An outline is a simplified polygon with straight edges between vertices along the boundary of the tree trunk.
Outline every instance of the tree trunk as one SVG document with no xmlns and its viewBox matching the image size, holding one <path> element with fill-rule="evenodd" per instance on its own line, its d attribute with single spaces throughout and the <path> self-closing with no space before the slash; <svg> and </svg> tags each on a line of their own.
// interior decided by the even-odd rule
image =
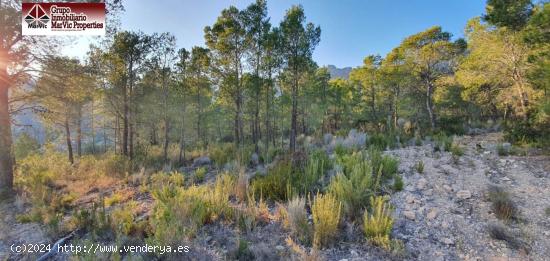
<svg viewBox="0 0 550 261">
<path fill-rule="evenodd" d="M 92 98 L 91 105 L 91 128 L 92 146 L 92 154 L 94 154 L 96 153 L 95 142 L 96 142 L 95 140 L 94 115 L 94 102 Z"/>
<path fill-rule="evenodd" d="M 298 75 L 296 66 L 295 65 L 294 72 L 294 82 L 292 88 L 292 95 L 291 93 L 292 99 L 291 120 L 290 141 L 290 151 L 291 153 L 295 152 L 296 146 L 297 124 L 297 108 L 297 97 L 298 79 Z"/>
<path fill-rule="evenodd" d="M 123 118 L 123 123 L 122 144 L 122 154 L 126 156 L 128 156 L 128 144 L 129 124 L 129 113 L 128 98 L 127 89 L 125 85 L 124 87 L 123 102 L 123 111 L 124 109 Z"/>
<path fill-rule="evenodd" d="M 70 163 L 73 164 L 74 164 L 74 160 L 73 153 L 72 143 L 71 139 L 69 122 L 68 115 L 68 111 L 67 114 L 65 117 L 64 127 L 65 129 L 66 141 L 68 153 L 68 158 Z"/>
<path fill-rule="evenodd" d="M 433 106 L 432 96 L 433 92 L 433 84 L 431 81 L 427 80 L 427 84 L 426 101 L 426 106 L 429 116 L 429 118 L 431 126 L 431 130 L 434 131 L 435 131 L 436 125 L 436 118 Z"/>
<path fill-rule="evenodd" d="M 81 157 L 82 155 L 82 109 L 79 105 L 77 119 L 77 142 L 77 153 L 78 157 Z"/>
<path fill-rule="evenodd" d="M 265 139 L 264 143 L 265 147 L 265 158 L 268 164 L 270 160 L 268 156 L 269 154 L 269 144 L 271 135 L 270 116 L 270 98 L 272 91 L 271 69 L 270 67 L 268 70 L 268 76 L 269 74 L 268 81 L 268 88 L 266 91 L 266 98 L 265 119 L 265 134 L 264 139 Z"/>
<path fill-rule="evenodd" d="M 9 106 L 8 102 L 9 98 L 8 89 L 8 83 L 6 82 L 7 76 L 7 72 L 3 69 L 0 73 L 0 198 L 11 196 L 13 189 L 13 167 L 14 163 L 12 151 L 12 145 L 11 122 L 9 112 Z"/>
<path fill-rule="evenodd" d="M 179 163 L 182 164 L 184 163 L 185 155 L 185 108 L 186 110 L 184 102 L 182 105 L 182 117 L 181 134 L 180 139 L 179 158 Z"/>
<path fill-rule="evenodd" d="M 199 75 L 197 85 L 196 101 L 197 105 L 197 123 L 196 121 L 197 129 L 197 141 L 198 141 L 202 142 L 201 146 L 202 146 L 206 145 L 204 143 L 203 134 L 201 129 L 202 113 L 201 99 L 200 94 L 201 94 L 200 81 L 200 72 L 197 74 Z"/>
</svg>

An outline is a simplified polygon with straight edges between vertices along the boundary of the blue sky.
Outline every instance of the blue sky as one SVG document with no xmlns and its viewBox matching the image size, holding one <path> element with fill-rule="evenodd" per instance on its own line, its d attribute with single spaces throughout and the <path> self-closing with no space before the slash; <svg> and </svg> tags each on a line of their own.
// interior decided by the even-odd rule
<svg viewBox="0 0 550 261">
<path fill-rule="evenodd" d="M 272 23 L 278 25 L 289 7 L 296 4 L 303 5 L 308 21 L 320 25 L 322 30 L 321 41 L 314 54 L 315 61 L 321 65 L 333 64 L 339 67 L 352 66 L 359 66 L 366 55 L 373 54 L 384 55 L 397 45 L 406 37 L 438 24 L 456 37 L 461 37 L 466 23 L 470 18 L 481 15 L 484 11 L 485 0 L 326 0 L 268 0 L 268 8 Z M 139 30 L 149 33 L 169 31 L 176 36 L 180 47 L 190 48 L 195 45 L 204 45 L 203 30 L 206 25 L 212 25 L 222 10 L 232 4 L 242 9 L 254 0 L 124 0 L 126 12 L 122 14 L 122 29 Z M 67 49 L 65 53 L 71 56 L 82 56 L 84 47 L 88 45 L 88 38 L 81 38 L 76 46 Z"/>
</svg>

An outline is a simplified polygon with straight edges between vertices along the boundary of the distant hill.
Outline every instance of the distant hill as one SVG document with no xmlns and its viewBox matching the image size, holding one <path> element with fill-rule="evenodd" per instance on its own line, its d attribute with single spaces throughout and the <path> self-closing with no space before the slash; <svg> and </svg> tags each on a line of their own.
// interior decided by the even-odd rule
<svg viewBox="0 0 550 261">
<path fill-rule="evenodd" d="M 350 73 L 352 69 L 351 67 L 339 68 L 333 65 L 326 65 L 327 69 L 328 69 L 332 79 L 337 78 L 341 78 L 348 79 Z"/>
</svg>

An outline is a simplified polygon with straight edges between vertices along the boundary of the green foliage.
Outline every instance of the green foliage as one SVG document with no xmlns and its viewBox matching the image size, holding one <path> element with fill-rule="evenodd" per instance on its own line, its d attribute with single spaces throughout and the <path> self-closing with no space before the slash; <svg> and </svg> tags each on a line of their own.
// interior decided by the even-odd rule
<svg viewBox="0 0 550 261">
<path fill-rule="evenodd" d="M 194 182 L 199 183 L 203 182 L 206 174 L 207 173 L 207 169 L 204 167 L 200 167 L 195 170 L 193 178 L 194 178 Z"/>
<path fill-rule="evenodd" d="M 394 149 L 396 146 L 395 136 L 394 136 L 390 134 L 376 133 L 369 137 L 368 142 L 369 146 L 378 150 L 382 151 L 386 150 L 386 148 Z"/>
<path fill-rule="evenodd" d="M 450 151 L 453 155 L 453 156 L 460 157 L 464 155 L 464 150 L 460 145 L 456 144 L 452 144 Z"/>
<path fill-rule="evenodd" d="M 137 207 L 137 202 L 131 201 L 126 204 L 120 208 L 115 209 L 111 214 L 112 221 L 112 225 L 115 231 L 119 234 L 125 235 L 129 235 L 135 233 L 139 228 L 139 223 L 134 221 L 135 217 L 135 212 L 134 212 Z"/>
<path fill-rule="evenodd" d="M 314 234 L 313 245 L 319 247 L 326 246 L 332 242 L 336 238 L 341 215 L 341 210 L 342 204 L 338 201 L 336 197 L 329 193 L 324 195 L 317 193 L 317 194 L 311 205 L 312 217 L 313 218 Z"/>
<path fill-rule="evenodd" d="M 40 145 L 38 141 L 25 132 L 24 132 L 18 136 L 13 145 L 13 149 L 15 158 L 18 159 L 22 159 L 33 153 L 37 153 L 40 147 Z"/>
<path fill-rule="evenodd" d="M 119 203 L 123 200 L 123 196 L 120 194 L 115 192 L 109 197 L 105 199 L 105 205 L 107 206 L 111 206 Z"/>
<path fill-rule="evenodd" d="M 236 147 L 234 143 L 220 143 L 222 144 L 213 145 L 211 144 L 208 149 L 208 152 L 209 156 L 218 167 L 222 167 L 227 163 L 234 159 L 233 157 L 236 155 L 236 151 L 237 151 Z"/>
<path fill-rule="evenodd" d="M 394 191 L 402 191 L 404 187 L 404 182 L 401 176 L 397 175 L 394 176 L 394 180 L 393 187 Z"/>
<path fill-rule="evenodd" d="M 308 194 L 320 189 L 319 181 L 323 178 L 326 171 L 332 168 L 330 159 L 324 150 L 315 150 L 310 152 L 304 171 L 304 172 L 299 175 L 293 175 L 291 183 L 294 190 L 301 194 Z"/>
<path fill-rule="evenodd" d="M 371 197 L 370 199 L 371 213 L 365 211 L 363 222 L 364 232 L 366 236 L 372 243 L 385 249 L 389 250 L 391 247 L 390 235 L 393 224 L 393 219 L 391 215 L 392 209 L 388 202 L 388 198 L 381 196 Z"/>
<path fill-rule="evenodd" d="M 285 160 L 276 164 L 273 168 L 268 170 L 268 174 L 264 176 L 258 176 L 254 177 L 251 183 L 251 188 L 255 195 L 260 196 L 260 195 L 267 199 L 276 200 L 286 200 L 289 192 L 288 187 L 290 184 L 293 173 L 291 161 Z"/>
<path fill-rule="evenodd" d="M 422 174 L 424 171 L 424 162 L 421 160 L 419 161 L 415 164 L 415 168 L 418 173 Z"/>
<path fill-rule="evenodd" d="M 533 5 L 531 0 L 488 0 L 486 10 L 487 14 L 483 16 L 486 21 L 494 25 L 502 27 L 508 27 L 512 29 L 517 30 L 521 29 L 527 22 L 533 11 Z"/>
<path fill-rule="evenodd" d="M 453 138 L 452 136 L 448 136 L 441 132 L 434 136 L 434 142 L 435 140 L 434 146 L 434 150 L 439 151 L 450 151 L 453 144 Z"/>
<path fill-rule="evenodd" d="M 221 219 L 230 219 L 234 216 L 232 210 L 229 206 L 229 196 L 233 188 L 233 179 L 227 174 L 223 174 L 217 178 L 215 183 L 211 185 L 205 185 L 199 186 L 193 185 L 187 188 L 177 187 L 170 185 L 158 188 L 153 190 L 152 194 L 155 200 L 155 205 L 151 219 L 151 224 L 154 235 L 155 242 L 160 243 L 172 244 L 193 236 L 202 225 Z"/>
<path fill-rule="evenodd" d="M 497 144 L 496 151 L 497 149 L 497 154 L 500 156 L 505 156 L 509 155 L 511 151 L 504 146 L 502 145 L 504 144 L 501 143 Z"/>
<path fill-rule="evenodd" d="M 71 217 L 72 221 L 71 222 L 73 227 L 72 230 L 79 228 L 90 232 L 95 237 L 104 237 L 110 234 L 112 230 L 112 215 L 108 214 L 105 207 L 104 198 L 100 196 L 98 202 L 93 202 L 91 208 L 81 208 L 74 211 Z"/>
<path fill-rule="evenodd" d="M 311 152 L 302 170 L 299 165 L 293 168 L 291 161 L 286 159 L 279 162 L 272 168 L 268 170 L 268 174 L 264 176 L 258 175 L 252 179 L 251 186 L 252 190 L 256 196 L 262 196 L 267 199 L 276 200 L 286 200 L 293 194 L 306 195 L 322 188 L 320 182 L 326 171 L 331 168 L 331 162 L 326 154 L 323 150 L 316 150 Z"/>
<path fill-rule="evenodd" d="M 388 155 L 384 155 L 378 150 L 372 149 L 367 152 L 355 152 L 351 154 L 347 154 L 341 157 L 337 157 L 336 163 L 342 167 L 342 172 L 333 177 L 327 189 L 333 195 L 342 202 L 344 212 L 349 218 L 354 219 L 359 215 L 367 204 L 369 197 L 378 193 L 381 185 L 394 178 L 399 176 L 397 174 L 399 164 L 398 160 Z M 395 180 L 398 184 L 400 178 Z M 399 183 L 396 187 L 399 188 Z"/>
<path fill-rule="evenodd" d="M 399 163 L 398 159 L 388 155 L 383 155 L 379 150 L 375 150 L 371 149 L 368 154 L 368 157 L 372 165 L 373 175 L 380 171 L 381 171 L 382 182 L 392 178 L 393 176 L 397 174 L 398 170 Z"/>
</svg>

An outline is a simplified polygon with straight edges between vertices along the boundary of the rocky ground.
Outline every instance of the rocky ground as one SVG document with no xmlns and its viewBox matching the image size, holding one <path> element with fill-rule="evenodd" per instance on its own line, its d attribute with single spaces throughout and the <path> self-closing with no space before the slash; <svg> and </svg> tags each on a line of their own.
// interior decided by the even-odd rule
<svg viewBox="0 0 550 261">
<path fill-rule="evenodd" d="M 431 145 L 394 150 L 389 153 L 401 159 L 400 169 L 404 174 L 405 190 L 392 196 L 392 202 L 396 208 L 396 222 L 393 233 L 394 237 L 404 241 L 411 259 L 426 260 L 547 260 L 550 255 L 550 217 L 545 211 L 550 205 L 550 162 L 546 156 L 497 156 L 496 145 L 501 138 L 500 134 L 488 134 L 480 136 L 465 136 L 457 140 L 465 149 L 465 154 L 456 162 L 448 152 L 434 152 Z M 495 216 L 486 195 L 489 185 L 498 185 L 508 191 L 520 214 L 519 220 L 506 224 L 521 246 L 514 247 L 504 241 L 492 239 L 488 231 L 489 225 L 501 222 Z M 422 160 L 425 166 L 423 173 L 418 173 L 413 166 Z"/>
<path fill-rule="evenodd" d="M 400 158 L 400 171 L 405 182 L 405 190 L 393 194 L 391 201 L 395 208 L 395 221 L 392 237 L 403 241 L 403 250 L 392 255 L 369 245 L 365 240 L 358 225 L 346 224 L 338 244 L 328 249 L 322 249 L 319 254 L 325 259 L 345 261 L 358 260 L 547 260 L 550 255 L 550 216 L 547 212 L 550 207 L 550 161 L 548 156 L 497 156 L 496 145 L 502 141 L 501 134 L 492 133 L 475 136 L 463 136 L 455 139 L 464 149 L 464 155 L 454 159 L 450 152 L 434 152 L 431 142 L 425 142 L 423 146 L 408 147 L 385 152 Z M 56 239 L 49 238 L 38 224 L 20 224 L 15 221 L 18 203 L 14 202 L 0 204 L 0 260 L 35 259 L 33 255 L 15 255 L 10 253 L 9 246 L 14 243 L 52 242 Z M 248 249 L 260 260 L 288 260 L 295 257 L 296 249 L 286 242 L 287 234 L 277 221 L 271 221 L 241 237 L 249 243 Z M 238 246 L 238 236 L 235 230 L 218 223 L 202 227 L 193 243 L 193 248 L 209 254 L 192 260 L 218 260 L 231 254 Z M 505 189 L 519 210 L 519 219 L 503 223 L 496 218 L 486 194 L 490 185 L 498 185 Z M 512 234 L 516 244 L 491 238 L 488 227 L 500 223 Z M 415 166 L 422 160 L 425 169 L 420 174 Z M 142 204 L 152 204 L 149 199 Z M 276 206 L 271 211 L 275 212 Z"/>
</svg>

